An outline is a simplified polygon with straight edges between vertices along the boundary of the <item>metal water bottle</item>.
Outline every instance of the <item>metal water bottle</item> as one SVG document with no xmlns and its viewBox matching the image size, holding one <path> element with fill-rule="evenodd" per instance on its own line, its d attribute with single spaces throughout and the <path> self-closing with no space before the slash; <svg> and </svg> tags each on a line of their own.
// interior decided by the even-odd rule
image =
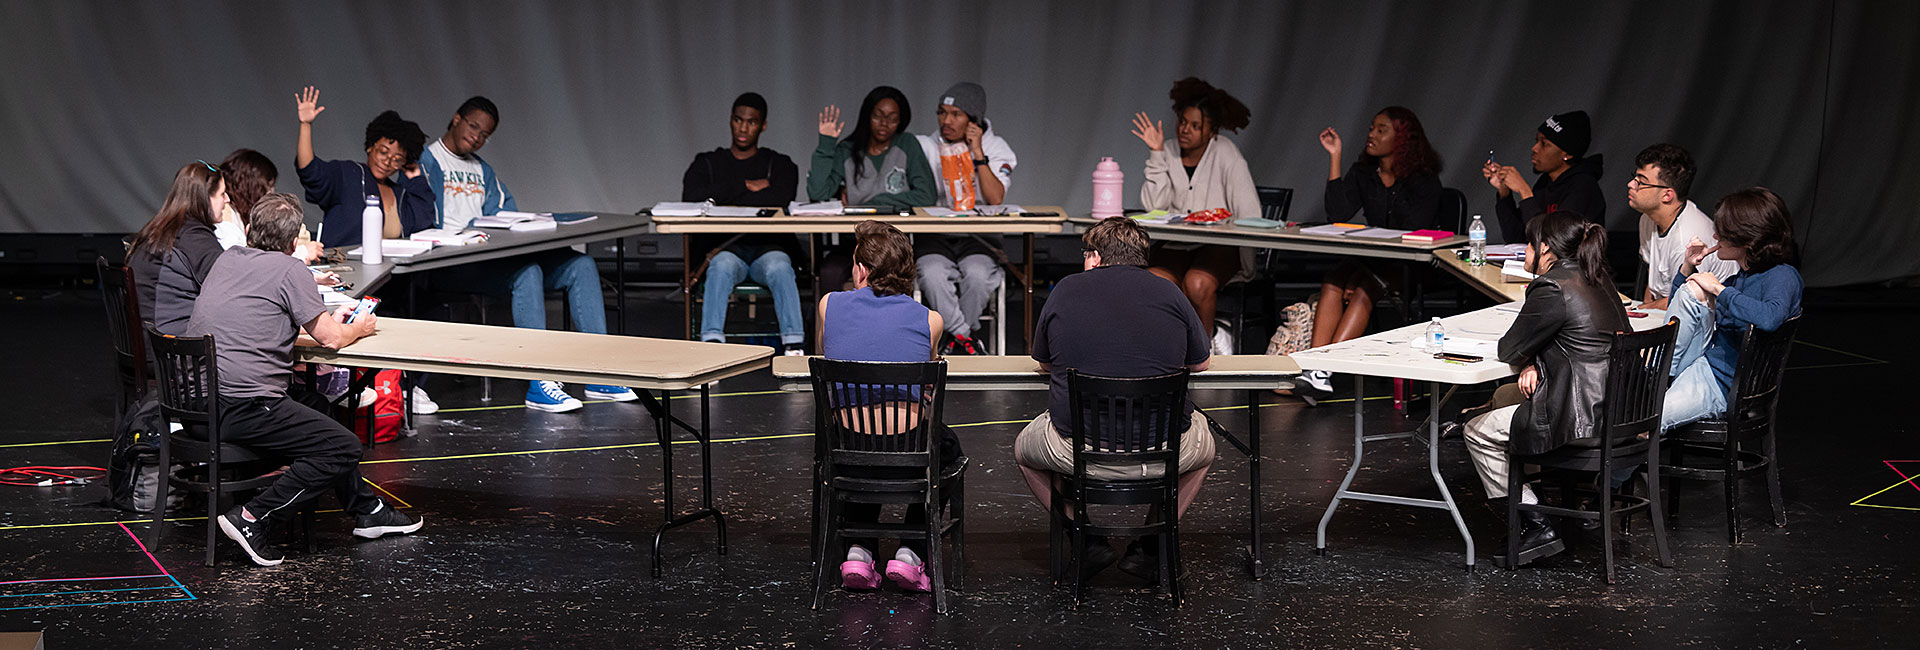
<svg viewBox="0 0 1920 650">
<path fill-rule="evenodd" d="M 1095 218 L 1121 216 L 1123 211 L 1124 174 L 1120 169 L 1118 164 L 1110 157 L 1103 157 L 1092 176 L 1093 186 L 1093 199 L 1091 215 Z"/>
<path fill-rule="evenodd" d="M 382 236 L 384 228 L 384 213 L 379 196 L 370 195 L 366 197 L 362 215 L 362 235 L 361 260 L 368 264 L 378 264 L 382 262 Z"/>
</svg>

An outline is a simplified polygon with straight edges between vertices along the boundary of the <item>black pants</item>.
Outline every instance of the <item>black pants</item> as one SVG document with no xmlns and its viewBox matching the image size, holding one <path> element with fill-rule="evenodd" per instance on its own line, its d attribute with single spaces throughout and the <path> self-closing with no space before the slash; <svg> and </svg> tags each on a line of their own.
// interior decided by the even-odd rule
<svg viewBox="0 0 1920 650">
<path fill-rule="evenodd" d="M 944 463 L 943 474 L 963 454 L 956 435 L 949 426 L 942 424 L 937 425 L 941 457 Z M 857 503 L 846 503 L 842 505 L 841 518 L 847 522 L 862 523 L 873 523 L 879 520 L 881 504 Z M 920 468 L 888 468 L 864 468 L 847 474 L 864 478 L 916 478 L 924 475 Z M 907 505 L 904 522 L 909 525 L 923 524 L 928 520 L 925 505 L 915 503 Z M 913 551 L 922 558 L 926 557 L 928 549 L 927 540 L 913 539 L 902 539 L 901 545 Z M 859 545 L 877 554 L 879 540 L 875 538 L 846 539 L 849 546 Z M 950 500 L 949 484 L 943 482 L 939 507 L 944 509 Z"/>
<path fill-rule="evenodd" d="M 287 471 L 245 505 L 247 511 L 261 521 L 303 503 L 319 495 L 321 490 L 332 488 L 345 511 L 354 515 L 371 513 L 381 502 L 356 468 L 361 458 L 361 444 L 351 431 L 322 412 L 327 407 L 323 397 L 302 391 L 299 402 L 290 397 L 221 398 L 222 440 L 290 460 Z"/>
</svg>

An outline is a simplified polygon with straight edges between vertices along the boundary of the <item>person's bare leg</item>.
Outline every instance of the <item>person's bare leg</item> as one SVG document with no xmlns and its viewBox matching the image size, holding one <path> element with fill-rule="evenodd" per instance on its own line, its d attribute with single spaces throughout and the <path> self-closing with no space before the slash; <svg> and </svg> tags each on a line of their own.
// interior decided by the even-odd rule
<svg viewBox="0 0 1920 650">
<path fill-rule="evenodd" d="M 1334 334 L 1332 343 L 1346 341 L 1363 335 L 1370 319 L 1372 309 L 1378 294 L 1378 285 L 1370 282 L 1360 281 L 1347 292 L 1347 306 Z"/>
<path fill-rule="evenodd" d="M 1177 517 L 1184 518 L 1185 513 L 1195 498 L 1210 468 L 1210 464 L 1182 474 L 1178 478 L 1178 482 L 1176 488 L 1177 506 Z"/>
<path fill-rule="evenodd" d="M 1055 475 L 1049 471 L 1020 466 L 1021 471 L 1031 492 L 1045 512 L 1052 512 L 1051 503 L 1052 485 Z"/>
<path fill-rule="evenodd" d="M 1218 291 L 1239 271 L 1239 248 L 1209 245 L 1195 251 L 1193 262 L 1185 274 L 1182 289 L 1196 309 L 1196 314 L 1203 326 L 1211 329 L 1216 310 Z"/>
<path fill-rule="evenodd" d="M 1177 286 L 1181 285 L 1180 277 L 1185 274 L 1193 260 L 1189 251 L 1160 247 L 1154 247 L 1149 254 L 1149 271 L 1173 283 Z"/>
<path fill-rule="evenodd" d="M 1321 296 L 1315 312 L 1311 346 L 1316 348 L 1331 344 L 1344 312 L 1344 304 L 1347 288 L 1338 283 L 1340 279 L 1331 275 L 1321 288 Z"/>
<path fill-rule="evenodd" d="M 1173 271 L 1169 269 L 1160 267 L 1150 267 L 1148 270 L 1154 274 L 1178 285 L 1180 281 L 1175 275 Z"/>
</svg>

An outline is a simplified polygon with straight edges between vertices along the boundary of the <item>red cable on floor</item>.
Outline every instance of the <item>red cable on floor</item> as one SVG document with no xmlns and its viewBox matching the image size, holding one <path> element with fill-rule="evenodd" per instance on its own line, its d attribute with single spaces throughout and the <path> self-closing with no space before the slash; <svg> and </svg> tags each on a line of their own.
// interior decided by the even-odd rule
<svg viewBox="0 0 1920 650">
<path fill-rule="evenodd" d="M 98 467 L 82 466 L 25 466 L 0 470 L 0 485 L 41 487 L 65 485 L 83 485 L 104 478 L 107 470 Z M 98 472 L 98 476 L 76 476 L 51 470 Z"/>
</svg>

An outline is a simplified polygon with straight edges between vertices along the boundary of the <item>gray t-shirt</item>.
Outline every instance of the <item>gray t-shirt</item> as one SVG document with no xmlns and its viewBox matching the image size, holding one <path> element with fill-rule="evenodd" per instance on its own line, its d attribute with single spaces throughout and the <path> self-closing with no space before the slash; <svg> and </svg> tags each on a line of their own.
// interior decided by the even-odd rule
<svg viewBox="0 0 1920 650">
<path fill-rule="evenodd" d="M 284 396 L 292 373 L 292 348 L 301 326 L 327 311 L 311 274 L 299 260 L 286 254 L 243 247 L 229 250 L 220 256 L 202 286 L 186 331 L 191 336 L 214 335 L 219 371 L 219 387 L 223 397 L 232 398 Z"/>
</svg>

